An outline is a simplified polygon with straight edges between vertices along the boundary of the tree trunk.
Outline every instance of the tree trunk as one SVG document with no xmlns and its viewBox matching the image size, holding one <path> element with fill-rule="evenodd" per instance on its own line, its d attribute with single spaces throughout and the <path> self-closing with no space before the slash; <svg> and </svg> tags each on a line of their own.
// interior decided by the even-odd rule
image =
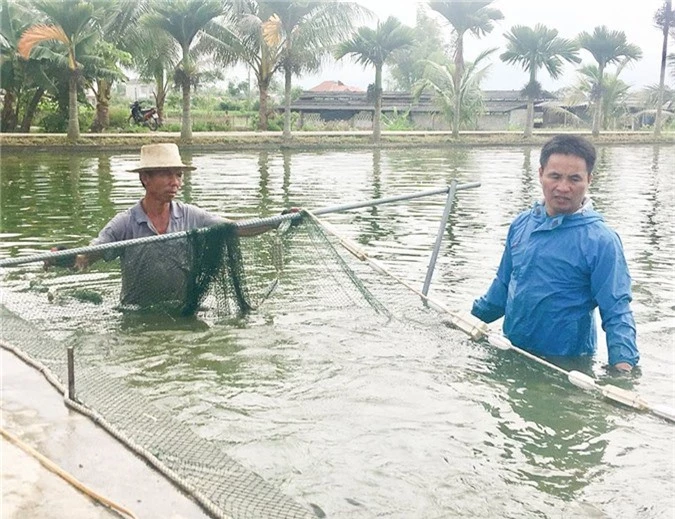
<svg viewBox="0 0 675 519">
<path fill-rule="evenodd" d="M 593 112 L 592 133 L 593 136 L 596 137 L 599 135 L 600 124 L 601 120 L 602 108 L 602 102 L 600 98 L 596 100 Z"/>
<path fill-rule="evenodd" d="M 80 133 L 80 129 L 78 115 L 78 109 L 77 92 L 78 88 L 77 75 L 77 71 L 71 71 L 69 82 L 69 98 L 68 121 L 67 141 L 71 142 L 75 142 L 79 139 Z"/>
<path fill-rule="evenodd" d="M 104 79 L 97 79 L 96 102 L 96 117 L 92 123 L 91 130 L 94 132 L 101 132 L 109 127 L 110 123 L 109 112 L 109 108 L 111 96 L 111 86 L 110 82 Z"/>
<path fill-rule="evenodd" d="M 455 68 L 453 78 L 455 93 L 455 104 L 452 125 L 452 134 L 453 138 L 458 138 L 461 119 L 461 108 L 462 104 L 461 83 L 464 65 L 463 58 L 463 34 L 458 34 L 457 39 L 457 45 L 454 58 Z"/>
<path fill-rule="evenodd" d="M 164 81 L 164 77 L 163 73 L 155 75 L 155 90 L 154 95 L 157 112 L 160 126 L 164 121 L 164 106 L 167 92 L 166 87 Z"/>
<path fill-rule="evenodd" d="M 17 117 L 14 108 L 16 100 L 16 95 L 11 89 L 5 92 L 3 108 L 2 109 L 0 125 L 0 131 L 4 133 L 15 131 L 17 124 Z"/>
<path fill-rule="evenodd" d="M 258 131 L 266 131 L 268 128 L 268 114 L 267 110 L 268 102 L 268 91 L 269 81 L 258 81 L 259 91 L 259 112 Z"/>
<path fill-rule="evenodd" d="M 527 103 L 527 108 L 526 125 L 524 133 L 524 137 L 528 138 L 532 137 L 533 132 L 534 118 L 534 100 L 530 98 Z"/>
<path fill-rule="evenodd" d="M 189 77 L 185 76 L 182 83 L 182 108 L 181 131 L 181 141 L 184 143 L 190 143 L 192 139 L 191 112 L 190 99 L 190 82 Z"/>
<path fill-rule="evenodd" d="M 29 133 L 38 105 L 44 94 L 44 88 L 38 87 L 34 93 L 26 108 L 23 119 L 21 125 L 20 131 L 23 133 Z"/>
<path fill-rule="evenodd" d="M 183 71 L 181 84 L 182 90 L 182 108 L 181 131 L 181 142 L 186 143 L 190 143 L 192 139 L 191 112 L 190 99 L 190 88 L 191 84 L 188 72 L 191 68 L 189 66 L 189 46 L 185 43 L 182 47 L 182 57 Z"/>
<path fill-rule="evenodd" d="M 284 112 L 283 143 L 289 143 L 292 137 L 291 132 L 291 112 L 290 108 L 291 102 L 292 74 L 290 66 L 285 67 Z"/>
<path fill-rule="evenodd" d="M 668 45 L 668 38 L 672 15 L 672 0 L 666 0 L 665 5 L 665 16 L 663 32 L 663 37 L 662 54 L 659 85 L 658 96 L 654 126 L 654 136 L 660 136 L 662 123 L 662 108 L 664 101 L 665 79 L 665 75 L 667 63 Z"/>
<path fill-rule="evenodd" d="M 382 73 L 383 65 L 376 65 L 375 90 L 375 103 L 373 117 L 373 142 L 379 145 L 381 138 L 381 120 L 382 98 Z"/>
<path fill-rule="evenodd" d="M 535 96 L 534 92 L 539 88 L 535 88 L 536 82 L 536 66 L 535 68 L 531 62 L 528 87 L 527 85 L 528 99 L 526 113 L 526 125 L 524 133 L 524 138 L 531 138 L 533 133 L 534 121 L 534 106 Z"/>
<path fill-rule="evenodd" d="M 602 108 L 604 93 L 604 66 L 599 63 L 598 91 L 596 97 L 596 102 L 593 113 L 593 118 L 592 133 L 593 137 L 598 137 L 601 123 L 602 113 Z"/>
</svg>

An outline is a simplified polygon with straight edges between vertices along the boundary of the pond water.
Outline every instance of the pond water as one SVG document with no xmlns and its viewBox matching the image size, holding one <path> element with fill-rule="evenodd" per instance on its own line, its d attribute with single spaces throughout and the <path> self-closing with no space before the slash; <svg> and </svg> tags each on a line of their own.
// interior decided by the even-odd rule
<svg viewBox="0 0 675 519">
<path fill-rule="evenodd" d="M 344 339 L 340 316 L 297 316 L 290 308 L 278 316 L 264 309 L 236 331 L 224 326 L 156 330 L 139 336 L 136 345 L 109 343 L 105 359 L 110 369 L 204 437 L 226 444 L 228 453 L 300 502 L 314 503 L 330 517 L 420 517 L 671 517 L 675 506 L 675 426 L 665 421 L 606 403 L 575 389 L 553 372 L 508 352 L 500 352 L 458 337 L 446 345 L 397 342 L 386 327 L 364 325 L 359 341 Z M 510 220 L 540 197 L 537 147 L 468 147 L 447 149 L 301 152 L 206 152 L 182 153 L 198 170 L 186 177 L 181 199 L 232 218 L 275 215 L 284 207 L 299 206 L 311 209 L 441 187 L 453 181 L 481 183 L 481 187 L 459 192 L 442 245 L 429 295 L 452 308 L 465 309 L 486 290 L 496 270 Z M 601 146 L 591 193 L 595 206 L 622 237 L 631 272 L 642 369 L 629 379 L 616 379 L 604 369 L 607 355 L 602 343 L 591 370 L 601 379 L 633 389 L 655 404 L 675 405 L 675 146 Z M 113 215 L 133 204 L 143 193 L 137 176 L 126 171 L 137 161 L 137 153 L 3 153 L 1 163 L 1 258 L 44 251 L 55 244 L 85 245 Z M 326 220 L 385 264 L 395 274 L 421 289 L 445 201 L 442 196 L 326 216 Z"/>
</svg>

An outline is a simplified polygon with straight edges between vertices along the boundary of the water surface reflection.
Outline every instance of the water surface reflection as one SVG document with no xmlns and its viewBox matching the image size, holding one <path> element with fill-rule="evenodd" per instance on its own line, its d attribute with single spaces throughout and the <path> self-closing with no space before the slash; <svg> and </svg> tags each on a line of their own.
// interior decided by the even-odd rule
<svg viewBox="0 0 675 519">
<path fill-rule="evenodd" d="M 104 336 L 89 354 L 107 370 L 167 408 L 203 436 L 226 444 L 235 457 L 295 497 L 318 504 L 332 517 L 560 517 L 668 517 L 674 506 L 673 428 L 651 417 L 604 403 L 572 387 L 560 377 L 507 352 L 497 352 L 452 333 L 434 340 L 400 341 L 405 332 L 390 324 L 365 317 L 362 309 L 343 308 L 318 314 L 300 303 L 265 307 L 243 322 L 212 323 L 196 320 L 171 321 L 120 315 L 117 334 Z M 507 147 L 450 149 L 299 152 L 194 152 L 188 157 L 198 169 L 185 177 L 182 199 L 233 218 L 273 215 L 288 206 L 321 207 L 412 192 L 457 181 L 482 183 L 481 188 L 460 192 L 448 225 L 430 292 L 452 308 L 465 308 L 486 289 L 496 269 L 509 222 L 538 198 L 538 149 Z M 675 191 L 671 166 L 675 161 L 674 146 L 602 146 L 591 192 L 596 206 L 622 237 L 634 283 L 634 302 L 642 359 L 642 375 L 626 383 L 652 401 L 672 404 L 675 336 Z M 85 245 L 115 213 L 132 205 L 143 193 L 136 175 L 126 172 L 137 159 L 136 153 L 68 154 L 2 154 L 2 257 L 41 251 L 54 244 Z M 443 196 L 392 206 L 382 206 L 326 217 L 338 229 L 415 286 L 421 287 L 445 201 Z M 291 300 L 308 280 L 291 275 L 277 296 Z M 595 362 L 581 368 L 604 379 L 606 352 L 601 349 Z"/>
</svg>

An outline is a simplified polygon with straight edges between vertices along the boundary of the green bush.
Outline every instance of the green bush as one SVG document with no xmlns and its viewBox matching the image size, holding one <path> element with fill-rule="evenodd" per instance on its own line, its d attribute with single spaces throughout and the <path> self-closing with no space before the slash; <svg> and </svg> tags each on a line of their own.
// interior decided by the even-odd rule
<svg viewBox="0 0 675 519">
<path fill-rule="evenodd" d="M 164 105 L 165 111 L 171 110 L 171 109 L 180 111 L 182 108 L 182 95 L 176 90 L 172 90 L 167 94 Z"/>
<path fill-rule="evenodd" d="M 172 132 L 180 132 L 181 130 L 181 126 L 180 122 L 165 122 L 159 127 L 159 131 Z"/>
<path fill-rule="evenodd" d="M 118 129 L 126 129 L 130 125 L 128 120 L 131 113 L 129 108 L 122 106 L 111 106 L 109 109 L 109 129 L 113 130 Z"/>
<path fill-rule="evenodd" d="M 91 107 L 84 107 L 80 106 L 78 116 L 79 124 L 81 132 L 87 132 L 91 126 L 95 118 L 96 112 L 95 108 Z"/>
<path fill-rule="evenodd" d="M 271 113 L 268 117 L 267 126 L 267 131 L 279 131 L 283 130 L 283 116 L 275 113 Z M 259 113 L 255 112 L 250 119 L 250 129 L 257 130 L 260 119 L 259 117 Z"/>
<path fill-rule="evenodd" d="M 410 111 L 409 109 L 402 113 L 399 113 L 395 107 L 391 115 L 382 114 L 382 125 L 384 129 L 392 131 L 405 131 L 415 129 L 409 116 Z"/>
<path fill-rule="evenodd" d="M 324 122 L 323 130 L 330 131 L 348 131 L 352 129 L 350 121 L 335 120 L 331 121 Z"/>
<path fill-rule="evenodd" d="M 279 131 L 283 130 L 283 118 L 275 117 L 271 117 L 269 118 L 268 119 L 268 131 Z"/>
<path fill-rule="evenodd" d="M 245 108 L 243 102 L 229 99 L 220 102 L 218 109 L 222 111 L 243 111 Z"/>
<path fill-rule="evenodd" d="M 48 112 L 44 112 L 38 123 L 46 133 L 64 133 L 67 129 L 67 114 L 65 117 L 63 114 L 56 111 L 50 111 Z"/>
<path fill-rule="evenodd" d="M 229 120 L 217 120 L 193 121 L 192 127 L 193 131 L 199 132 L 204 131 L 229 131 L 231 128 Z"/>
<path fill-rule="evenodd" d="M 48 102 L 40 105 L 42 116 L 37 124 L 42 127 L 46 133 L 63 133 L 67 132 L 68 126 L 68 116 L 67 112 L 63 113 L 58 110 L 58 105 L 53 102 Z M 95 116 L 95 109 L 91 107 L 85 107 L 79 106 L 78 119 L 81 133 L 85 133 L 90 128 Z"/>
<path fill-rule="evenodd" d="M 150 128 L 145 125 L 134 124 L 130 124 L 122 129 L 124 133 L 144 133 L 151 132 Z"/>
</svg>

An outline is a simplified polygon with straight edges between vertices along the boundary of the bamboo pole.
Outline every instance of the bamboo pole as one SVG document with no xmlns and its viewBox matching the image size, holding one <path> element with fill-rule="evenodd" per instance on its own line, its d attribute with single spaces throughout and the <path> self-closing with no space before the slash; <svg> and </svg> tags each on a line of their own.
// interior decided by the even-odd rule
<svg viewBox="0 0 675 519">
<path fill-rule="evenodd" d="M 59 258 L 69 257 L 79 254 L 99 253 L 104 251 L 142 244 L 146 244 L 185 237 L 192 232 L 207 232 L 211 227 L 199 229 L 132 239 L 128 240 L 74 248 L 0 260 L 0 268 L 35 262 L 53 261 Z M 400 201 L 416 199 L 449 192 L 449 186 L 401 195 L 323 208 L 316 210 L 314 214 L 320 215 L 345 211 L 360 208 L 392 203 Z M 232 225 L 240 229 L 248 229 L 256 227 L 275 226 L 286 220 L 301 218 L 301 213 L 291 213 L 263 218 L 246 219 L 224 225 Z M 478 182 L 457 185 L 457 191 L 481 186 Z"/>
<path fill-rule="evenodd" d="M 649 412 L 675 424 L 675 409 L 664 405 L 651 405 L 637 393 L 609 384 L 599 384 L 589 376 L 576 370 L 568 371 L 532 353 L 513 345 L 508 338 L 497 332 L 490 331 L 488 325 L 467 312 L 452 311 L 439 302 L 413 287 L 408 283 L 389 271 L 382 263 L 372 258 L 360 247 L 352 241 L 339 235 L 331 226 L 320 220 L 313 214 L 309 213 L 316 223 L 339 240 L 340 244 L 361 261 L 367 262 L 377 271 L 387 275 L 397 281 L 422 298 L 431 306 L 450 316 L 450 324 L 464 332 L 476 342 L 486 337 L 489 344 L 499 349 L 513 351 L 566 376 L 569 382 L 580 389 L 590 391 L 616 403 L 619 403 L 637 410 Z"/>
</svg>

